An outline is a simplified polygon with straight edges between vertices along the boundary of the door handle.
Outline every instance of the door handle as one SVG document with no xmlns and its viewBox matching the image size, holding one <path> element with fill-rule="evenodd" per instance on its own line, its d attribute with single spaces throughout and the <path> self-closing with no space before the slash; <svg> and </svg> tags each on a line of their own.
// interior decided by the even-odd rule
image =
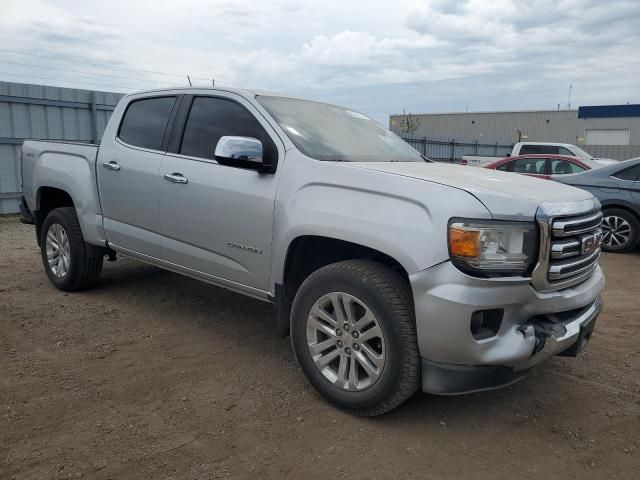
<svg viewBox="0 0 640 480">
<path fill-rule="evenodd" d="M 111 161 L 107 162 L 103 162 L 103 164 L 102 164 L 104 168 L 115 171 L 119 171 L 121 168 L 119 164 L 115 161 Z"/>
<path fill-rule="evenodd" d="M 164 179 L 170 182 L 180 184 L 186 184 L 188 183 L 188 179 L 181 174 L 179 173 L 175 173 L 171 174 L 164 174 Z"/>
</svg>

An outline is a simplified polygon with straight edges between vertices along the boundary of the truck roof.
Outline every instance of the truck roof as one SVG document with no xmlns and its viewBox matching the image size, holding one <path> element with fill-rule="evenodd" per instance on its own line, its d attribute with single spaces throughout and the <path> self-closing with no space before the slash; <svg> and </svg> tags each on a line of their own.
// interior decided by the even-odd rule
<svg viewBox="0 0 640 480">
<path fill-rule="evenodd" d="M 124 96 L 134 96 L 148 94 L 179 91 L 185 93 L 200 91 L 205 90 L 235 93 L 242 96 L 251 97 L 259 95 L 291 98 L 303 100 L 308 100 L 303 98 L 285 94 L 259 90 L 239 88 L 223 86 L 178 86 L 174 87 L 171 87 L 147 90 L 143 90 L 130 93 Z"/>
<path fill-rule="evenodd" d="M 577 145 L 567 143 L 553 142 L 541 142 L 527 141 L 525 142 L 519 142 L 515 145 L 538 145 L 559 146 L 564 146 L 562 147 L 571 146 L 575 146 Z"/>
</svg>

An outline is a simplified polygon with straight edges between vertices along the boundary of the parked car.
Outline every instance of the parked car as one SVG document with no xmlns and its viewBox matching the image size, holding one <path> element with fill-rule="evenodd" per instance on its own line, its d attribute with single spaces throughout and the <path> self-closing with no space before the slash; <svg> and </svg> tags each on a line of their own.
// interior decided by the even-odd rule
<svg viewBox="0 0 640 480">
<path fill-rule="evenodd" d="M 595 158 L 587 152 L 575 145 L 563 143 L 537 142 L 520 142 L 515 144 L 511 152 L 507 157 L 516 157 L 524 155 L 559 155 L 569 157 L 576 157 L 593 168 L 619 162 L 617 160 L 609 159 Z M 463 165 L 482 167 L 488 164 L 499 160 L 499 157 L 464 155 L 461 158 Z"/>
<path fill-rule="evenodd" d="M 507 157 L 486 165 L 483 167 L 485 168 L 509 172 L 519 173 L 540 178 L 551 179 L 551 175 L 560 175 L 576 173 L 591 169 L 591 166 L 577 157 L 573 157 L 558 155 L 522 155 L 514 157 Z"/>
<path fill-rule="evenodd" d="M 295 355 L 311 384 L 332 403 L 361 415 L 379 415 L 396 407 L 418 390 L 441 394 L 465 393 L 505 386 L 522 378 L 531 368 L 553 355 L 577 356 L 589 340 L 600 309 L 604 278 L 598 263 L 601 214 L 598 200 L 586 191 L 551 182 L 541 190 L 537 179 L 428 161 L 398 137 L 360 113 L 327 104 L 236 89 L 192 88 L 155 91 L 124 96 L 111 115 L 100 145 L 25 140 L 22 150 L 23 220 L 35 224 L 45 272 L 56 288 L 71 292 L 97 284 L 104 256 L 123 255 L 276 304 L 278 332 L 291 335 Z M 579 242 L 579 250 L 563 250 L 567 240 Z M 61 302 L 75 302 L 75 296 L 61 296 Z"/>
<path fill-rule="evenodd" d="M 552 178 L 556 181 L 581 188 L 587 190 L 600 200 L 604 216 L 602 225 L 603 231 L 603 250 L 611 252 L 627 252 L 637 247 L 640 240 L 640 158 L 636 158 L 595 170 L 574 175 L 566 175 Z"/>
</svg>

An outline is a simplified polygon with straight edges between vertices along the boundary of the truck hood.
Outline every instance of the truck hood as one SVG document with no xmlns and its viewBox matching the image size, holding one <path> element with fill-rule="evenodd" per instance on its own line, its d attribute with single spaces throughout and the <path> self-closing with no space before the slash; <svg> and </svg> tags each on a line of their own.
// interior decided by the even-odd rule
<svg viewBox="0 0 640 480">
<path fill-rule="evenodd" d="M 354 162 L 347 165 L 355 167 L 432 182 L 464 190 L 473 195 L 484 204 L 496 219 L 525 220 L 533 219 L 540 204 L 582 201 L 594 197 L 589 192 L 552 181 L 518 174 L 444 163 L 390 162 Z"/>
</svg>

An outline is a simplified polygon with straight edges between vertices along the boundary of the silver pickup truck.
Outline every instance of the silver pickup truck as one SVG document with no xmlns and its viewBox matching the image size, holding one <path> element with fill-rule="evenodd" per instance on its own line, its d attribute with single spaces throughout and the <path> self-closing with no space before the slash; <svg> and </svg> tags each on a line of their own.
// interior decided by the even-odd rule
<svg viewBox="0 0 640 480">
<path fill-rule="evenodd" d="M 97 284 L 105 256 L 113 261 L 118 253 L 275 304 L 277 331 L 282 335 L 290 334 L 296 358 L 311 383 L 328 401 L 360 415 L 379 415 L 396 407 L 418 390 L 438 394 L 457 394 L 501 387 L 519 380 L 533 367 L 553 355 L 576 356 L 588 342 L 600 309 L 604 279 L 599 264 L 602 217 L 598 201 L 588 192 L 552 182 L 513 174 L 431 162 L 364 114 L 336 106 L 277 95 L 222 88 L 191 88 L 153 91 L 125 96 L 114 110 L 100 145 L 26 140 L 22 149 L 23 185 L 22 220 L 34 224 L 45 270 L 52 283 L 63 291 L 75 291 Z"/>
</svg>

